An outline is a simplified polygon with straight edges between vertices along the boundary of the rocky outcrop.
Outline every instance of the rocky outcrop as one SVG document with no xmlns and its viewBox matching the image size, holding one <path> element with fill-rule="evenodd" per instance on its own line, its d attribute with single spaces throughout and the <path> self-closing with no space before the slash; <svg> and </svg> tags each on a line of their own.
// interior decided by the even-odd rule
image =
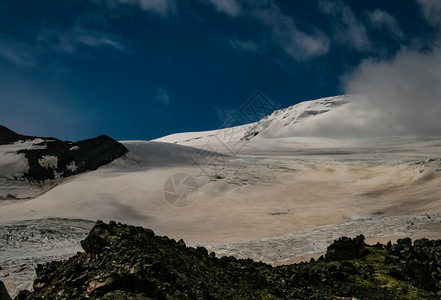
<svg viewBox="0 0 441 300">
<path fill-rule="evenodd" d="M 4 126 L 0 125 L 0 145 L 4 145 L 13 143 L 22 140 L 31 139 L 35 138 L 34 137 L 18 134 Z"/>
<path fill-rule="evenodd" d="M 127 149 L 121 144 L 107 136 L 103 135 L 98 137 L 81 141 L 74 143 L 57 140 L 47 140 L 41 144 L 46 146 L 45 149 L 26 149 L 18 151 L 18 153 L 24 153 L 29 162 L 29 170 L 25 177 L 30 179 L 40 181 L 50 179 L 55 179 L 57 176 L 62 177 L 66 177 L 87 171 L 94 170 L 101 166 L 109 163 L 115 159 L 120 157 L 126 153 Z M 44 161 L 50 159 L 56 162 L 49 164 Z"/>
<path fill-rule="evenodd" d="M 348 260 L 355 259 L 363 257 L 369 254 L 369 250 L 365 246 L 364 239 L 366 238 L 362 235 L 360 235 L 353 239 L 351 239 L 346 237 L 342 237 L 337 240 L 327 248 L 326 259 L 331 260 L 329 261 Z"/>
<path fill-rule="evenodd" d="M 4 284 L 1 280 L 0 282 L 0 300 L 12 300 L 8 293 Z"/>
<path fill-rule="evenodd" d="M 220 299 L 394 299 L 438 299 L 439 288 L 436 283 L 440 274 L 439 264 L 441 255 L 440 241 L 417 240 L 413 246 L 406 240 L 400 240 L 397 245 L 366 245 L 362 236 L 353 239 L 341 238 L 328 248 L 328 253 L 318 261 L 275 267 L 263 263 L 229 257 L 217 257 L 202 247 L 195 248 L 187 247 L 182 240 L 176 241 L 166 237 L 156 236 L 150 229 L 113 223 L 108 224 L 98 221 L 87 237 L 81 244 L 85 252 L 78 254 L 66 261 L 54 262 L 38 266 L 33 292 L 22 291 L 15 299 Z M 424 268 L 428 268 L 426 274 L 419 272 Z M 348 249 L 355 251 L 354 255 L 350 254 Z"/>
<path fill-rule="evenodd" d="M 393 276 L 402 280 L 408 281 L 417 287 L 428 290 L 437 291 L 438 296 L 441 298 L 441 240 L 432 240 L 424 239 L 416 240 L 413 245 L 411 239 L 408 238 L 404 239 L 400 239 L 396 245 L 389 245 L 385 260 L 386 264 L 391 266 L 390 273 Z"/>
<path fill-rule="evenodd" d="M 73 143 L 68 141 L 63 141 L 53 138 L 41 138 L 22 135 L 16 133 L 3 126 L 0 126 L 0 145 L 10 144 L 21 141 L 32 140 L 32 147 L 23 145 L 24 149 L 17 151 L 18 154 L 23 153 L 28 162 L 29 169 L 23 176 L 31 181 L 40 181 L 49 180 L 66 177 L 87 171 L 94 170 L 124 155 L 128 151 L 123 145 L 111 138 L 105 135 Z"/>
</svg>

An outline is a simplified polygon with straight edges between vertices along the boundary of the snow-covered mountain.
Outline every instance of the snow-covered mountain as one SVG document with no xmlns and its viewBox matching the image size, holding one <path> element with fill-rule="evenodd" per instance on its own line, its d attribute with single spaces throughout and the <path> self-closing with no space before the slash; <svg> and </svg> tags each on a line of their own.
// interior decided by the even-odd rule
<svg viewBox="0 0 441 300">
<path fill-rule="evenodd" d="M 340 137 L 344 136 L 362 134 L 366 132 L 368 123 L 374 124 L 374 121 L 377 115 L 373 109 L 369 111 L 365 110 L 363 106 L 363 96 L 359 95 L 344 95 L 302 102 L 284 109 L 277 110 L 255 123 L 245 124 L 239 126 L 210 131 L 181 133 L 169 135 L 155 140 L 158 141 L 198 147 L 208 143 L 238 143 L 242 141 L 292 137 Z"/>
<path fill-rule="evenodd" d="M 58 179 L 81 173 L 90 170 L 94 170 L 101 166 L 106 164 L 123 155 L 127 150 L 124 146 L 111 138 L 103 135 L 95 138 L 74 143 L 53 138 L 32 137 L 18 134 L 3 126 L 0 126 L 0 200 L 7 199 L 15 199 L 32 198 L 44 192 L 54 184 Z"/>
</svg>

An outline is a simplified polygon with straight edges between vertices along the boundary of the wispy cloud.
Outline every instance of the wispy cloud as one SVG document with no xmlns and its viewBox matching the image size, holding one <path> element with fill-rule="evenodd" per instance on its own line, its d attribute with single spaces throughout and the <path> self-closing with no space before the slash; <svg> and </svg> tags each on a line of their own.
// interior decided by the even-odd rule
<svg viewBox="0 0 441 300">
<path fill-rule="evenodd" d="M 441 1 L 437 0 L 417 0 L 417 1 L 420 6 L 422 10 L 423 14 L 427 21 L 433 25 L 441 25 Z"/>
<path fill-rule="evenodd" d="M 131 5 L 136 6 L 144 10 L 158 15 L 165 16 L 176 12 L 176 0 L 97 0 L 103 2 L 110 8 L 117 8 L 121 5 Z"/>
<path fill-rule="evenodd" d="M 255 17 L 263 24 L 269 28 L 271 32 L 271 37 L 274 43 L 282 49 L 289 55 L 296 60 L 301 61 L 326 54 L 329 50 L 329 38 L 321 31 L 315 28 L 309 33 L 307 33 L 298 29 L 293 19 L 289 16 L 283 13 L 278 6 L 271 2 L 267 5 L 253 9 L 252 14 Z"/>
<path fill-rule="evenodd" d="M 290 57 L 298 61 L 303 61 L 326 54 L 329 50 L 330 41 L 327 35 L 313 26 L 309 26 L 309 32 L 303 31 L 297 27 L 293 18 L 285 14 L 272 0 L 256 1 L 245 0 L 243 4 L 235 0 L 221 1 L 223 0 L 207 0 L 214 6 L 217 11 L 225 13 L 229 16 L 237 18 L 239 17 L 257 21 L 259 25 L 264 28 L 262 36 L 255 40 L 249 39 L 230 39 L 230 45 L 234 48 L 238 50 L 257 52 L 271 48 L 276 48 L 281 50 Z"/>
<path fill-rule="evenodd" d="M 33 67 L 37 65 L 37 59 L 35 53 L 35 48 L 22 42 L 16 40 L 10 37 L 0 37 L 0 57 L 14 64 L 22 66 Z"/>
<path fill-rule="evenodd" d="M 171 104 L 171 100 L 169 95 L 166 90 L 165 90 L 161 87 L 157 87 L 156 96 L 156 101 L 164 105 L 168 105 L 167 106 Z"/>
<path fill-rule="evenodd" d="M 258 52 L 259 50 L 259 45 L 255 42 L 250 40 L 246 40 L 232 39 L 231 38 L 230 43 L 236 50 L 254 52 Z"/>
<path fill-rule="evenodd" d="M 51 63 L 55 64 L 53 57 L 54 54 L 63 54 L 74 55 L 88 53 L 84 57 L 92 57 L 89 49 L 100 48 L 108 48 L 118 52 L 129 54 L 130 50 L 126 45 L 126 41 L 120 36 L 98 30 L 90 29 L 78 22 L 69 28 L 42 28 L 33 36 L 29 36 L 20 40 L 9 36 L 0 36 L 0 57 L 16 65 L 30 67 L 38 67 L 43 65 L 47 68 L 47 61 L 51 61 Z"/>
<path fill-rule="evenodd" d="M 403 39 L 404 38 L 404 34 L 399 24 L 395 18 L 393 16 L 386 12 L 382 10 L 378 9 L 374 10 L 367 13 L 368 19 L 370 23 L 374 28 L 381 29 L 385 29 L 389 31 L 393 36 L 399 39 Z"/>
<path fill-rule="evenodd" d="M 346 5 L 340 0 L 333 1 L 323 0 L 319 0 L 319 7 L 321 12 L 329 16 L 332 20 L 331 24 L 333 33 L 333 37 L 335 41 L 341 44 L 349 45 L 360 51 L 369 51 L 371 48 L 371 43 L 365 25 L 358 21 L 354 13 L 350 7 Z"/>
<path fill-rule="evenodd" d="M 209 3 L 214 6 L 214 7 L 217 11 L 225 13 L 230 16 L 234 17 L 238 16 L 241 12 L 242 11 L 240 3 L 235 0 L 205 0 Z"/>
<path fill-rule="evenodd" d="M 72 27 L 64 30 L 51 28 L 44 28 L 38 33 L 37 40 L 39 44 L 57 51 L 71 53 L 75 53 L 85 49 L 81 47 L 92 48 L 110 48 L 119 52 L 130 53 L 124 42 L 122 37 L 108 33 L 100 31 L 85 28 L 77 24 Z"/>
</svg>

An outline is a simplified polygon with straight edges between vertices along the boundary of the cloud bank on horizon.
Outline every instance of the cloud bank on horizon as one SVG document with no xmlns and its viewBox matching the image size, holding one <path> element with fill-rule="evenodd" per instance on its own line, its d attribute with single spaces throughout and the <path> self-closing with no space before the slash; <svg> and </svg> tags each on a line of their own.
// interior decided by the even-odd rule
<svg viewBox="0 0 441 300">
<path fill-rule="evenodd" d="M 372 122 L 366 125 L 369 129 L 365 131 L 371 135 L 408 134 L 439 135 L 441 131 L 441 36 L 439 31 L 441 27 L 441 1 L 431 0 L 417 0 L 427 21 L 438 28 L 437 34 L 429 46 L 418 43 L 400 49 L 392 58 L 380 61 L 367 58 L 353 71 L 345 75 L 342 80 L 345 92 L 349 94 L 364 94 L 366 98 L 359 108 L 372 112 Z M 396 23 L 388 21 L 392 32 L 399 32 Z"/>
<path fill-rule="evenodd" d="M 319 0 L 314 1 L 248 0 L 210 0 L 188 1 L 164 0 L 109 0 L 49 1 L 38 7 L 31 4 L 25 8 L 26 18 L 20 18 L 15 2 L 9 0 L 0 4 L 0 94 L 0 122 L 26 134 L 47 135 L 74 140 L 104 133 L 119 139 L 150 139 L 176 132 L 214 129 L 223 126 L 222 114 L 238 108 L 257 90 L 261 90 L 282 108 L 298 102 L 343 93 L 368 95 L 353 108 L 371 112 L 370 120 L 365 120 L 362 128 L 340 127 L 340 135 L 437 134 L 441 127 L 438 119 L 441 113 L 441 2 L 436 0 L 382 1 L 362 2 Z"/>
</svg>

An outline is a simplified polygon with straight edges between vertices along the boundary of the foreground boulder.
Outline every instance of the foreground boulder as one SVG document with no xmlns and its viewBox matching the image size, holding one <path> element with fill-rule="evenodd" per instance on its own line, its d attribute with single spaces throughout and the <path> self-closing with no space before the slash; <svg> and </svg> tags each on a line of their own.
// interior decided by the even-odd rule
<svg viewBox="0 0 441 300">
<path fill-rule="evenodd" d="M 317 261 L 276 267 L 259 262 L 225 257 L 219 258 L 202 247 L 195 248 L 187 247 L 184 242 L 155 235 L 150 229 L 113 223 L 108 224 L 98 221 L 82 244 L 84 251 L 66 261 L 54 262 L 38 266 L 33 292 L 22 291 L 15 299 L 219 299 L 377 299 L 438 299 L 439 287 L 436 283 L 440 276 L 441 241 L 416 240 L 414 247 L 407 242 L 387 247 L 379 244 L 372 246 L 366 245 L 362 236 L 353 239 L 345 238 L 335 242 L 326 255 Z M 409 270 L 418 270 L 420 262 L 424 267 L 431 266 L 429 275 L 424 275 L 418 271 L 408 274 Z M 350 259 L 343 259 L 348 255 L 344 245 L 357 247 L 356 254 Z M 334 254 L 339 260 L 329 260 Z"/>
<path fill-rule="evenodd" d="M 362 234 L 353 239 L 345 237 L 342 237 L 337 240 L 327 248 L 326 259 L 331 260 L 329 261 L 347 260 L 361 258 L 369 254 L 369 251 L 366 246 L 364 242 L 365 238 Z"/>
<path fill-rule="evenodd" d="M 6 289 L 6 288 L 3 282 L 1 280 L 0 283 L 0 300 L 12 300 Z"/>
</svg>

